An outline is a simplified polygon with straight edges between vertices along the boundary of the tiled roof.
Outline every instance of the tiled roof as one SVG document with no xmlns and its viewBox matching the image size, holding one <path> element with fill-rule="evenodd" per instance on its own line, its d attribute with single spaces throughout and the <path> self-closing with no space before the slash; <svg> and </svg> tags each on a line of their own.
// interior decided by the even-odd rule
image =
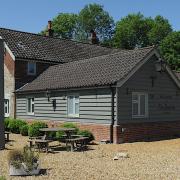
<svg viewBox="0 0 180 180">
<path fill-rule="evenodd" d="M 16 58 L 22 58 L 38 60 L 51 62 L 58 63 L 72 62 L 73 61 L 85 59 L 95 57 L 102 55 L 105 55 L 119 51 L 119 49 L 114 49 L 103 47 L 96 45 L 85 43 L 76 42 L 71 40 L 66 39 L 54 38 L 35 34 L 24 32 L 17 31 L 8 29 L 0 28 L 0 35 L 5 41 L 8 46 L 13 53 Z"/>
<path fill-rule="evenodd" d="M 19 92 L 28 91 L 39 91 L 49 89 L 62 89 L 71 88 L 88 87 L 101 86 L 110 85 L 115 83 L 123 78 L 135 68 L 140 62 L 144 60 L 147 55 L 152 51 L 153 51 L 154 47 L 149 47 L 147 48 L 141 48 L 136 50 L 122 51 L 117 53 L 106 55 L 94 58 L 63 64 L 52 66 L 50 67 L 38 77 L 35 80 L 18 90 Z"/>
</svg>

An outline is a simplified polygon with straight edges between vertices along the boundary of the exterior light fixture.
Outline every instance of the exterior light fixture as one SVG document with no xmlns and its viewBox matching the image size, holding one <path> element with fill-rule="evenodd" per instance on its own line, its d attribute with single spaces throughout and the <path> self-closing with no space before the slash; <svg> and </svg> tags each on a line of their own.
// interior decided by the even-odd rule
<svg viewBox="0 0 180 180">
<path fill-rule="evenodd" d="M 161 58 L 159 58 L 158 61 L 155 62 L 155 67 L 157 72 L 164 72 L 166 69 L 166 62 Z"/>
<path fill-rule="evenodd" d="M 51 93 L 47 88 L 46 92 L 46 96 L 48 99 L 49 102 L 50 100 Z"/>
</svg>

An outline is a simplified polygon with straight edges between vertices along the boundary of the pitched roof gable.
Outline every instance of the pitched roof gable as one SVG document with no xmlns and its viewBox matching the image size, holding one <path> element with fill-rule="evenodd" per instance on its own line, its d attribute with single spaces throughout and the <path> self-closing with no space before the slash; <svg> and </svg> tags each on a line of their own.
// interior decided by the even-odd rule
<svg viewBox="0 0 180 180">
<path fill-rule="evenodd" d="M 94 57 L 105 55 L 119 51 L 119 49 L 113 49 L 91 44 L 78 42 L 66 39 L 56 38 L 44 36 L 36 34 L 18 31 L 2 28 L 0 28 L 0 35 L 5 41 L 7 45 L 10 49 L 16 58 L 34 60 L 44 61 L 58 63 L 63 63 L 75 61 Z"/>
<path fill-rule="evenodd" d="M 81 61 L 73 62 L 65 64 L 52 66 L 44 72 L 32 82 L 26 85 L 22 88 L 18 90 L 19 92 L 30 91 L 42 91 L 48 89 L 54 90 L 57 89 L 65 89 L 70 88 L 89 87 L 111 85 L 122 79 L 126 76 L 141 62 L 154 50 L 154 47 L 150 47 L 146 48 L 142 48 L 134 50 L 123 51 L 116 53 L 88 59 Z"/>
</svg>

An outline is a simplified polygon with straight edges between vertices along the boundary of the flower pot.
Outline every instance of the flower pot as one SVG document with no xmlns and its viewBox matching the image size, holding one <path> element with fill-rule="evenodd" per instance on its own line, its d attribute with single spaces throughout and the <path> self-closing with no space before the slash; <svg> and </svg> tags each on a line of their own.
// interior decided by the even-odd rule
<svg viewBox="0 0 180 180">
<path fill-rule="evenodd" d="M 25 176 L 38 175 L 40 171 L 39 164 L 35 163 L 34 166 L 34 167 L 30 172 L 24 163 L 21 163 L 23 164 L 19 167 L 21 168 L 17 168 L 10 164 L 9 169 L 9 175 L 12 176 Z"/>
</svg>

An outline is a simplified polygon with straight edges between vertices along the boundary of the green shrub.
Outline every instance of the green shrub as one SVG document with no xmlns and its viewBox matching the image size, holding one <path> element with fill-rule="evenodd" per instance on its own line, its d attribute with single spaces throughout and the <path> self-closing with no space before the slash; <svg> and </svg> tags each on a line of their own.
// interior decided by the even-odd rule
<svg viewBox="0 0 180 180">
<path fill-rule="evenodd" d="M 28 131 L 29 127 L 27 123 L 26 125 L 21 126 L 20 129 L 20 134 L 23 136 L 28 136 Z"/>
<path fill-rule="evenodd" d="M 65 128 L 74 128 L 75 130 L 74 135 L 75 133 L 76 135 L 79 130 L 76 124 L 68 122 L 63 123 L 60 127 Z M 56 133 L 56 137 L 57 139 L 61 139 L 64 134 L 65 136 L 65 133 L 61 131 L 57 132 Z"/>
<path fill-rule="evenodd" d="M 93 140 L 94 140 L 94 136 L 90 131 L 86 130 L 79 130 L 77 134 L 82 136 L 87 137 L 89 138 L 89 142 Z"/>
<path fill-rule="evenodd" d="M 5 131 L 9 131 L 8 124 L 9 126 L 9 122 L 12 120 L 10 118 L 6 118 L 4 121 Z"/>
<path fill-rule="evenodd" d="M 61 126 L 61 127 L 68 128 L 74 128 L 75 130 L 76 135 L 79 130 L 76 124 L 68 122 L 65 123 L 64 122 Z"/>
<path fill-rule="evenodd" d="M 16 119 L 10 119 L 8 124 L 8 128 L 10 132 L 19 134 L 20 132 L 20 128 L 25 125 L 27 125 L 27 123 L 25 121 Z"/>
<path fill-rule="evenodd" d="M 47 128 L 47 124 L 42 122 L 35 122 L 29 126 L 28 133 L 29 136 L 32 137 L 42 136 L 43 134 L 43 132 L 40 132 L 39 129 L 43 128 Z"/>
<path fill-rule="evenodd" d="M 0 176 L 0 180 L 5 180 L 7 179 L 3 176 Z"/>
</svg>

